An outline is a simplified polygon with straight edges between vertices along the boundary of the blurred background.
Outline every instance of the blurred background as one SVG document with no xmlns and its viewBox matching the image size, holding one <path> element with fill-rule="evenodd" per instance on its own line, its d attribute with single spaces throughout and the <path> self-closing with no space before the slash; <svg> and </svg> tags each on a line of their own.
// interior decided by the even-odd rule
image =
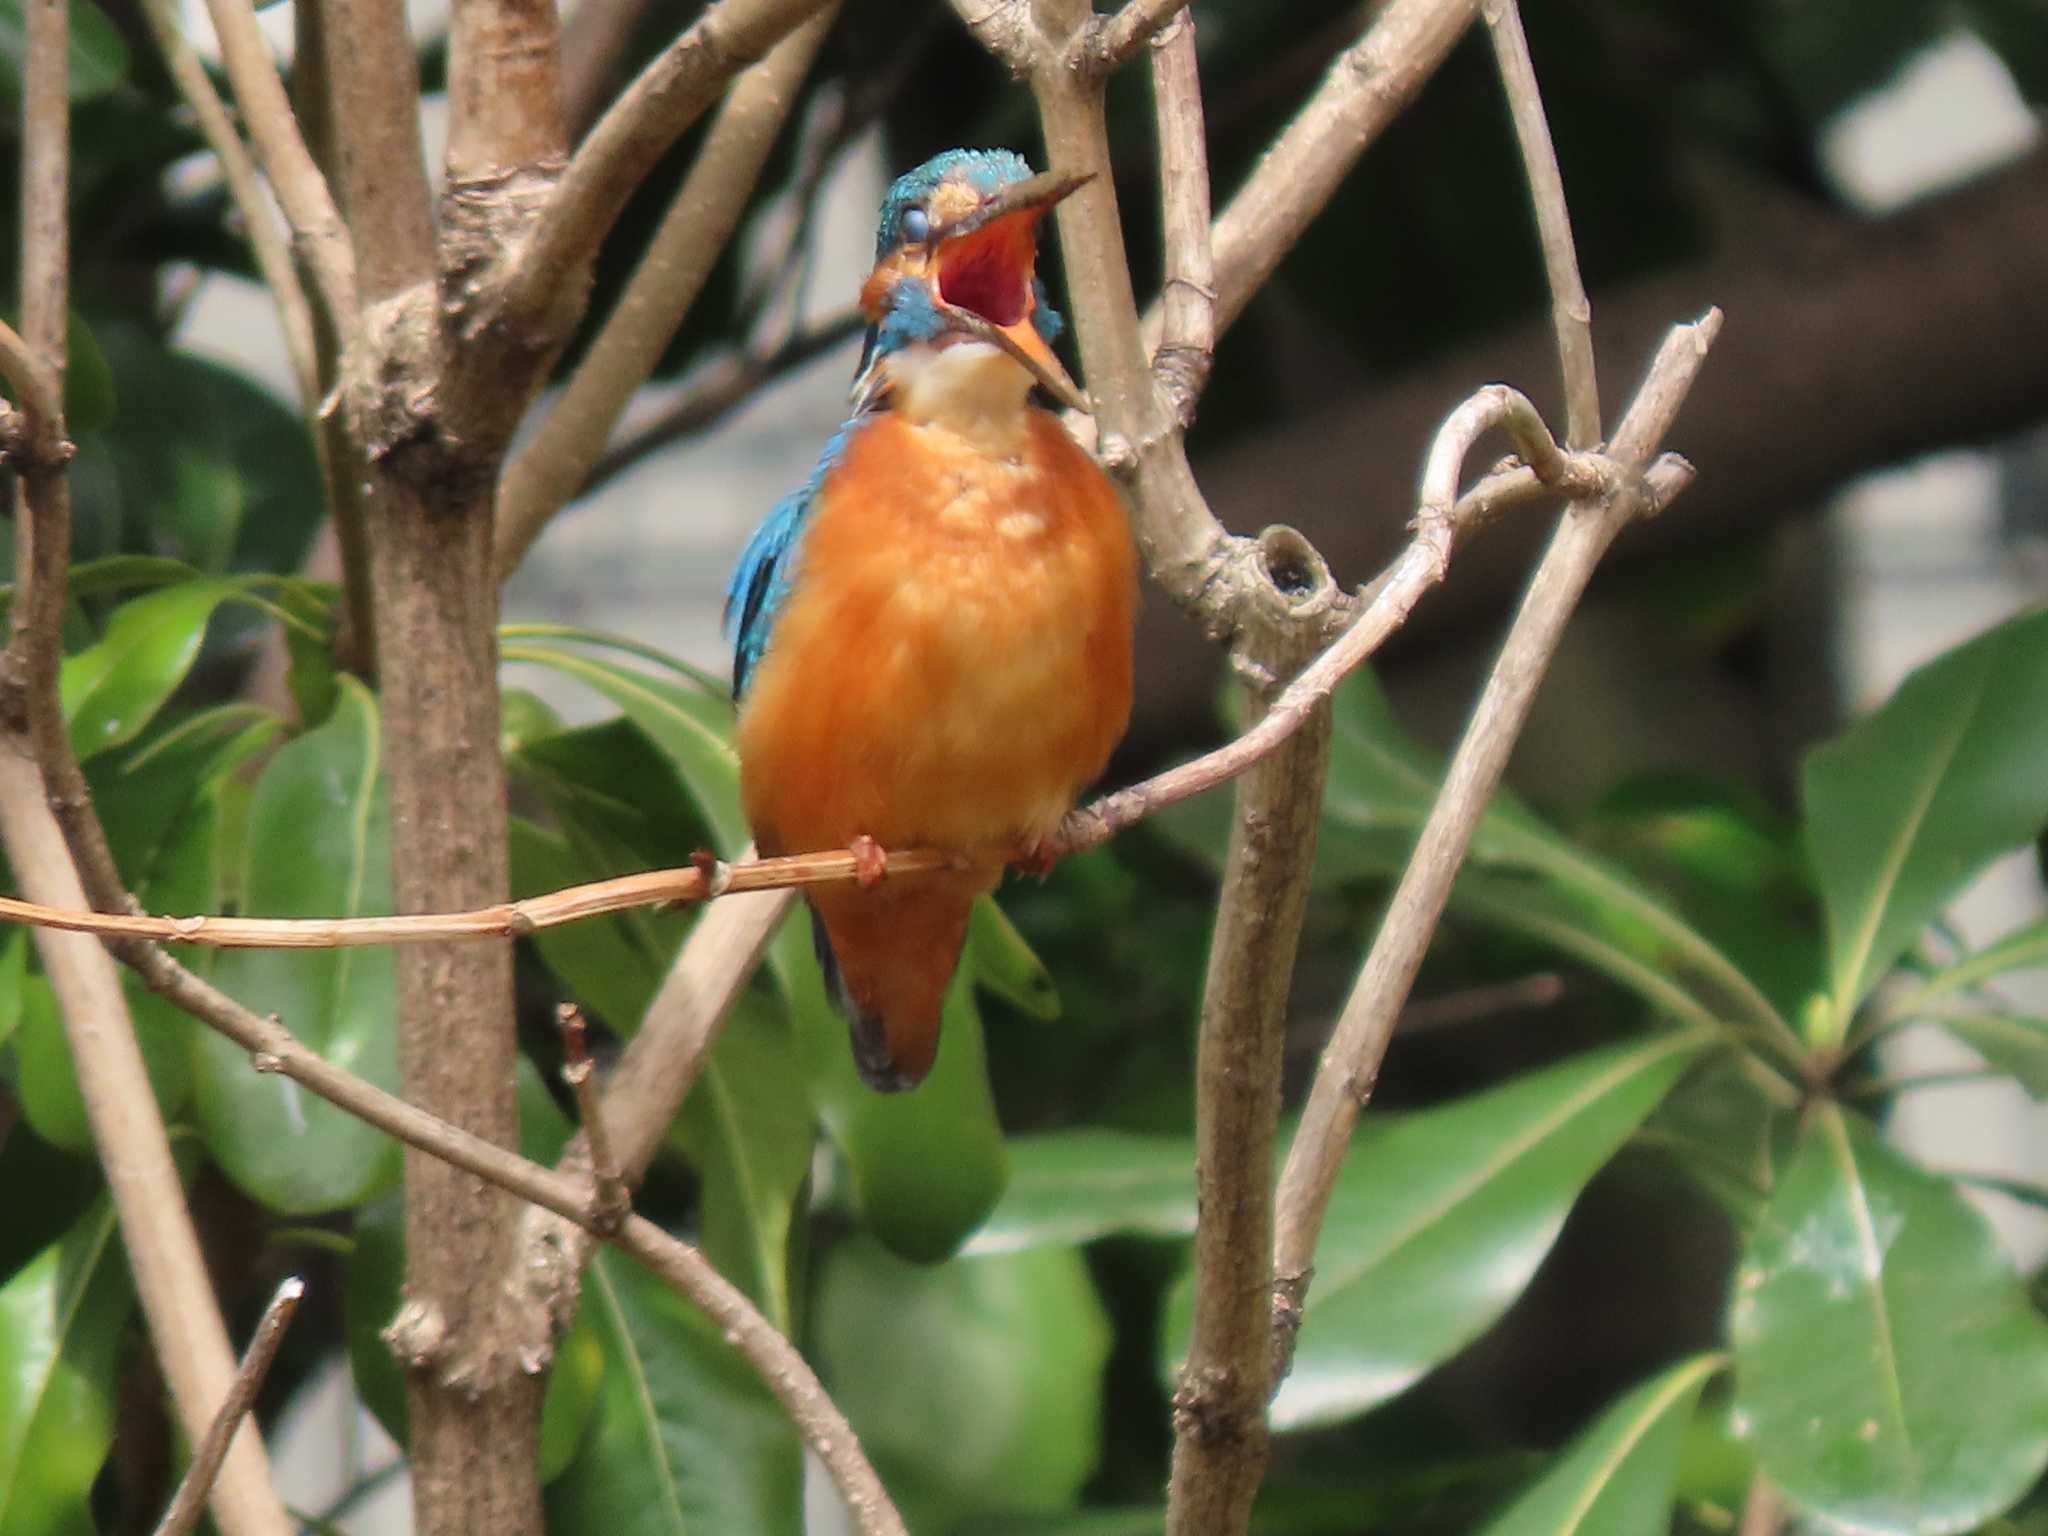
<svg viewBox="0 0 2048 1536">
<path fill-rule="evenodd" d="M 1529 0 L 1524 7 L 1591 292 L 1605 405 L 1619 410 L 1665 326 L 1719 303 L 1728 327 L 1669 444 L 1697 463 L 1699 483 L 1654 525 L 1626 535 L 1576 623 L 1509 777 L 1566 828 L 1662 775 L 1713 779 L 1766 823 L 1794 806 L 1798 755 L 1938 651 L 2041 599 L 2048 576 L 2048 173 L 2038 104 L 2048 95 L 2048 15 L 2032 0 Z M 718 609 L 738 545 L 839 423 L 859 341 L 847 320 L 886 180 L 941 147 L 1002 143 L 1038 155 L 1029 104 L 937 5 L 850 0 L 736 241 L 586 494 L 554 522 L 507 588 L 506 617 L 597 625 L 723 670 Z M 1540 263 L 1506 115 L 1484 40 L 1472 36 L 1379 144 L 1222 345 L 1191 446 L 1216 513 L 1236 531 L 1293 522 L 1357 585 L 1400 543 L 1430 432 L 1481 382 L 1513 382 L 1549 412 L 1558 398 Z M 81 557 L 132 549 L 230 569 L 314 561 L 318 492 L 268 299 L 250 280 L 214 168 L 166 97 L 146 36 L 125 0 L 107 0 L 80 23 L 129 62 L 118 83 L 80 99 L 77 302 L 92 331 L 73 389 L 103 370 L 119 412 L 96 422 L 76 405 Z M 1582 1204 L 1528 1296 L 1459 1360 L 1364 1426 L 1288 1442 L 1277 1473 L 1307 1487 L 1329 1466 L 1386 1457 L 1448 1425 L 1482 1446 L 1553 1443 L 1646 1366 L 1713 1336 L 1728 1229 L 1716 1209 L 1646 1157 L 1622 1159 Z M 1005 900 L 1061 984 L 1066 1016 L 1051 1027 L 992 1012 L 988 1046 L 1006 1129 L 1080 1122 L 1183 1131 L 1212 877 L 1183 834 L 1149 828 Z M 1485 937 L 1451 930 L 1423 976 L 1416 1028 L 1395 1044 L 1380 1094 L 1390 1107 L 1432 1102 L 1616 1031 L 1615 999 Z M 1196 0 L 1218 206 L 1376 5 Z M 1534 514 L 1475 538 L 1385 657 L 1381 675 L 1406 726 L 1434 746 L 1452 742 L 1543 530 Z M 1094 1274 L 1118 1331 L 1095 1496 L 1147 1499 L 1168 1431 L 1147 1348 L 1159 1251 L 1132 1241 L 1093 1250 Z M 1134 731 L 1112 774 L 1121 780 L 1199 750 L 1225 732 L 1218 659 L 1157 593 L 1147 600 Z M 1941 1165 L 2048 1168 L 2048 1114 L 2013 1087 L 1932 1088 L 1901 1100 L 1889 1132 Z M 389 1455 L 340 1382 L 313 1374 L 276 1437 L 294 1503 L 319 1509 Z M 1310 914 L 1293 1019 L 1293 1079 L 1303 1079 L 1368 940 L 1379 891 L 1332 885 Z M 636 0 L 569 2 L 573 112 L 588 117 L 696 7 Z M 1141 67 L 1114 87 L 1120 191 L 1141 294 L 1158 272 L 1150 106 Z M 2017 857 L 1980 881 L 1954 919 L 1977 942 L 2041 911 L 2040 860 Z M 592 314 L 600 319 L 687 167 L 694 134 L 658 173 L 605 253 Z M 2031 1270 L 2048 1249 L 2042 1212 L 1982 1196 L 2018 1262 Z M 353 1502 L 350 1530 L 403 1529 L 404 1489 L 394 1479 Z M 1892 1046 L 1897 1072 L 1942 1071 L 1962 1048 L 1909 1033 Z M 0 5 L 0 85 L 19 89 L 19 8 Z M 252 637 L 216 636 L 216 687 L 239 687 Z M 418 4 L 430 92 L 439 87 L 441 9 Z M 1498 1004 L 1426 1011 L 1483 983 L 1507 988 Z M 572 719 L 592 701 L 517 675 Z M 262 13 L 288 57 L 290 6 Z"/>
</svg>

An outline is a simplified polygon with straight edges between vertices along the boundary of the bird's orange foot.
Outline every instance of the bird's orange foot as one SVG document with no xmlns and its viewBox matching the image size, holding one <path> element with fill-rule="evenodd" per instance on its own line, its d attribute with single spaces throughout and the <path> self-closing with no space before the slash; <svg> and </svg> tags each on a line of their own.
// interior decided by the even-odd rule
<svg viewBox="0 0 2048 1536">
<path fill-rule="evenodd" d="M 854 861 L 854 874 L 856 882 L 862 889 L 871 889 L 881 883 L 887 873 L 888 857 L 886 850 L 869 835 L 860 833 L 848 846 Z"/>
<path fill-rule="evenodd" d="M 1049 838 L 1036 840 L 1022 848 L 1013 862 L 1020 873 L 1043 880 L 1052 872 L 1060 856 Z"/>
</svg>

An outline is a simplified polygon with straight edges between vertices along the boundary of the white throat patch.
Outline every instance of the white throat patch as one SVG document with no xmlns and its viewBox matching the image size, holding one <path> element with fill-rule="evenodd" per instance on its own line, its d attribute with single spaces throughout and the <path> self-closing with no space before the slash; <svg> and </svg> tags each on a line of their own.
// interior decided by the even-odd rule
<svg viewBox="0 0 2048 1536">
<path fill-rule="evenodd" d="M 1035 380 L 1027 369 L 1001 349 L 980 340 L 961 340 L 939 347 L 909 345 L 889 360 L 897 408 L 910 421 L 947 428 L 992 453 L 1013 453 L 1024 432 L 1026 400 Z"/>
</svg>

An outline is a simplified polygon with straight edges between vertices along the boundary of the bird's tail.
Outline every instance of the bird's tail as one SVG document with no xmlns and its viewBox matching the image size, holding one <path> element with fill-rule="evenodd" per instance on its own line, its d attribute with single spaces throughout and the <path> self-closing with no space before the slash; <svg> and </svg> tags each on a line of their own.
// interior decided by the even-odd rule
<svg viewBox="0 0 2048 1536">
<path fill-rule="evenodd" d="M 896 1092 L 913 1088 L 925 1078 L 936 1058 L 945 996 L 959 961 L 973 900 L 994 883 L 994 876 L 964 875 L 925 876 L 873 890 L 845 887 L 818 890 L 811 899 L 814 944 L 830 997 L 849 1022 L 853 1058 L 863 1080 L 878 1092 Z"/>
</svg>

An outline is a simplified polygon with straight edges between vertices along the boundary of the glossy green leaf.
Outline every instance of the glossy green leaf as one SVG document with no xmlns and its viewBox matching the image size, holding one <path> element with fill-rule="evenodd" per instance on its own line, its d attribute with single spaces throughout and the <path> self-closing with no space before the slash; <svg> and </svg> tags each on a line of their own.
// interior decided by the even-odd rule
<svg viewBox="0 0 2048 1536">
<path fill-rule="evenodd" d="M 1464 876 L 1452 893 L 1452 909 L 1491 923 L 1519 918 L 1515 925 L 1607 973 L 1674 1018 L 1727 1017 L 1772 1035 L 1789 1049 L 1792 1039 L 1778 1010 L 1728 953 L 1673 903 L 1623 868 L 1557 832 L 1505 791 L 1495 796 L 1474 832 Z M 1331 763 L 1318 856 L 1319 880 L 1388 879 L 1400 871 L 1435 798 L 1443 765 L 1403 734 L 1377 681 L 1363 668 L 1335 694 Z"/>
<path fill-rule="evenodd" d="M 1120 1232 L 1172 1238 L 1192 1234 L 1197 1220 L 1193 1141 L 1184 1137 L 1144 1136 L 1104 1129 L 1082 1128 L 1013 1138 L 1008 1143 L 1011 1177 L 1002 1197 L 962 1251 L 968 1255 L 1003 1253 L 1050 1244 L 1072 1246 Z"/>
<path fill-rule="evenodd" d="M 22 1019 L 16 1042 L 20 1073 L 17 1087 L 24 1115 L 38 1136 L 63 1150 L 84 1154 L 95 1149 L 91 1125 L 74 1070 L 61 1012 L 47 979 L 37 973 L 24 979 Z M 165 1120 L 174 1119 L 191 1092 L 193 1021 L 167 1005 L 146 1009 L 135 1008 L 139 991 L 130 988 L 131 1015 L 147 1075 Z"/>
<path fill-rule="evenodd" d="M 330 721 L 283 747 L 266 765 L 251 801 L 241 888 L 248 913 L 269 916 L 357 916 L 390 911 L 388 814 L 379 777 L 380 724 L 374 699 L 359 684 L 347 679 Z M 197 1108 L 208 1150 L 236 1183 L 275 1212 L 308 1213 L 357 1204 L 396 1181 L 399 1168 L 398 1144 L 281 1075 L 254 1072 L 245 1052 L 209 1031 L 200 1038 Z M 306 1046 L 390 1091 L 398 1088 L 395 965 L 389 949 L 365 947 L 317 951 L 228 951 L 216 965 L 215 981 L 258 1013 L 276 1012 Z"/>
<path fill-rule="evenodd" d="M 748 1293 L 779 1328 L 790 1331 L 794 1316 L 790 1286 L 790 1243 L 799 1195 L 807 1184 L 816 1136 L 816 1124 L 792 1027 L 785 1013 L 758 993 L 742 994 L 670 1133 L 701 1178 L 701 1246 L 720 1272 Z"/>
<path fill-rule="evenodd" d="M 852 1207 L 861 1224 L 899 1254 L 929 1262 L 951 1254 L 992 1208 L 1007 1179 L 1006 1153 L 988 1079 L 981 1016 L 974 1000 L 970 968 L 963 966 L 946 998 L 938 1058 L 928 1079 L 908 1093 L 878 1094 L 861 1082 L 852 1061 L 845 1022 L 827 1000 L 811 946 L 808 915 L 800 910 L 789 919 L 769 948 L 770 967 L 791 1010 L 816 1113 L 844 1160 Z"/>
<path fill-rule="evenodd" d="M 1975 1050 L 1993 1066 L 2010 1075 L 2035 1099 L 2048 1099 L 2048 1017 L 1994 1012 L 1973 1012 L 1935 1015 L 1941 1025 Z"/>
<path fill-rule="evenodd" d="M 2048 778 L 2039 768 L 2048 758 L 2048 610 L 2017 618 L 1915 670 L 1879 710 L 1807 756 L 1802 775 L 1811 852 L 1826 911 L 1835 1025 L 1838 1029 L 1966 880 L 1991 859 L 2033 837 L 2048 821 Z"/>
<path fill-rule="evenodd" d="M 18 1028 L 24 1011 L 24 983 L 27 976 L 28 930 L 20 927 L 0 938 L 0 1046 L 4 1046 Z"/>
<path fill-rule="evenodd" d="M 1703 1030 L 1654 1036 L 1586 1054 L 1445 1106 L 1364 1125 L 1340 1172 L 1315 1258 L 1292 1370 L 1272 1404 L 1273 1426 L 1290 1429 L 1337 1422 L 1390 1398 L 1476 1337 L 1520 1295 L 1553 1243 L 1581 1189 L 1650 1113 L 1712 1038 Z M 1161 1364 L 1170 1378 L 1184 1354 L 1192 1307 L 1191 1286 L 1183 1281 L 1169 1302 Z"/>
<path fill-rule="evenodd" d="M 18 1129 L 0 1142 L 0 1188 L 5 1190 L 6 1219 L 0 1222 L 0 1285 L 8 1281 L 45 1248 L 59 1241 L 66 1230 L 76 1223 L 105 1186 L 95 1157 L 65 1153 L 37 1136 Z"/>
<path fill-rule="evenodd" d="M 1549 1471 L 1484 1528 L 1483 1536 L 1639 1536 L 1669 1528 L 1674 1481 L 1688 1422 L 1706 1379 L 1725 1364 L 1725 1356 L 1706 1355 L 1683 1362 L 1626 1394 L 1572 1441 Z"/>
<path fill-rule="evenodd" d="M 1969 1530 L 2016 1501 L 2048 1464 L 2048 1323 L 2034 1310 L 1982 1217 L 1948 1183 L 1906 1163 L 1861 1122 L 1830 1103 L 1813 1110 L 1806 1132 L 1741 1260 L 1729 1322 L 1736 1369 L 1736 1426 L 1767 1476 L 1797 1504 L 1846 1529 L 1932 1536 Z"/>
<path fill-rule="evenodd" d="M 985 896 L 976 902 L 971 915 L 963 964 L 972 967 L 977 985 L 1034 1019 L 1047 1022 L 1060 1017 L 1060 999 L 1052 976 L 1021 934 L 993 899 Z"/>
<path fill-rule="evenodd" d="M 591 656 L 564 644 L 539 639 L 507 642 L 501 649 L 501 660 L 544 665 L 589 686 L 618 706 L 668 758 L 711 825 L 719 855 L 736 857 L 749 841 L 739 798 L 737 757 L 730 743 L 733 709 L 729 700 L 715 697 L 696 687 L 600 656 Z"/>
<path fill-rule="evenodd" d="M 120 1344 L 134 1298 L 110 1204 L 98 1202 L 58 1243 L 45 1250 L 0 1288 L 0 1529 L 12 1536 L 92 1536 L 87 1496 L 111 1445 Z"/>
<path fill-rule="evenodd" d="M 198 655 L 214 610 L 239 592 L 234 583 L 199 579 L 131 599 L 116 610 L 99 642 L 62 662 L 61 694 L 75 749 L 82 760 L 135 739 L 185 679 Z"/>
<path fill-rule="evenodd" d="M 970 1516 L 1051 1512 L 1071 1507 L 1100 1454 L 1103 1374 L 1111 1343 L 1109 1325 L 1079 1252 L 1057 1246 L 918 1267 L 858 1238 L 834 1249 L 824 1265 L 815 1304 L 815 1344 L 828 1384 L 915 1530 L 950 1530 Z"/>
<path fill-rule="evenodd" d="M 581 1313 L 590 1320 L 607 1360 L 596 1409 L 576 1457 L 544 1494 L 548 1529 L 616 1536 L 798 1536 L 802 1529 L 802 1460 L 795 1431 L 759 1379 L 699 1311 L 627 1259 L 600 1249 L 586 1272 Z"/>
</svg>

